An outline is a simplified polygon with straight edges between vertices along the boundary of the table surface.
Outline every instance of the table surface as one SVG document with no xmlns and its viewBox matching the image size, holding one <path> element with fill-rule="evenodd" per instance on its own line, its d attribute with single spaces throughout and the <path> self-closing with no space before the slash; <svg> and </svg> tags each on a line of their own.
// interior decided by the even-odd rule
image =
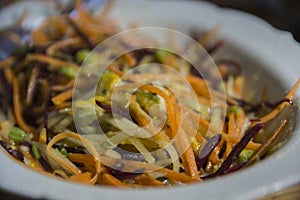
<svg viewBox="0 0 300 200">
<path fill-rule="evenodd" d="M 300 198 L 300 183 L 297 184 L 292 186 L 288 188 L 278 192 L 268 195 L 265 197 L 258 199 L 261 200 L 283 200 L 281 199 L 288 200 L 299 200 Z"/>
</svg>

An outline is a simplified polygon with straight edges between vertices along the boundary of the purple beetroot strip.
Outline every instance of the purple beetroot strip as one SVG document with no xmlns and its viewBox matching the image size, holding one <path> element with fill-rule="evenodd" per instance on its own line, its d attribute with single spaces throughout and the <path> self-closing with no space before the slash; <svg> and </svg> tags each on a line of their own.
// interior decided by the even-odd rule
<svg viewBox="0 0 300 200">
<path fill-rule="evenodd" d="M 23 162 L 24 162 L 24 157 L 22 153 L 18 151 L 13 149 L 10 145 L 6 144 L 4 141 L 0 140 L 0 145 L 10 154 L 17 159 Z"/>
<path fill-rule="evenodd" d="M 211 153 L 214 149 L 220 142 L 222 138 L 222 136 L 221 134 L 217 134 L 208 140 L 206 144 L 200 152 L 196 158 L 196 162 L 198 170 L 203 167 L 203 165 L 207 162 L 208 158 L 209 157 Z"/>
<path fill-rule="evenodd" d="M 112 106 L 104 104 L 101 102 L 96 100 L 96 104 L 103 109 L 108 112 L 116 114 L 127 119 L 131 121 L 132 120 L 129 114 L 123 110 L 114 108 L 115 107 L 110 107 Z"/>
<path fill-rule="evenodd" d="M 225 44 L 224 40 L 219 40 L 219 41 L 214 44 L 215 45 L 210 46 L 206 49 L 209 54 L 211 54 L 215 52 L 217 50 L 223 46 L 224 46 L 224 42 Z"/>
<path fill-rule="evenodd" d="M 114 147 L 116 148 L 112 149 L 120 154 L 122 159 L 127 160 L 132 160 L 141 162 L 145 162 L 146 161 L 144 157 L 141 153 L 136 153 L 125 150 L 119 147 Z"/>
<path fill-rule="evenodd" d="M 239 170 L 246 165 L 247 162 L 243 162 L 245 163 L 241 163 L 229 168 L 230 169 L 226 170 L 224 174 L 228 174 Z"/>
<path fill-rule="evenodd" d="M 48 173 L 52 173 L 54 171 L 48 162 L 42 157 L 38 160 L 41 165 L 45 171 L 50 172 Z"/>
<path fill-rule="evenodd" d="M 258 131 L 264 127 L 264 124 L 258 123 L 260 124 L 256 124 L 255 126 L 248 130 L 240 141 L 240 142 L 235 145 L 230 153 L 226 159 L 222 164 L 218 170 L 214 173 L 202 177 L 200 177 L 205 179 L 221 175 L 235 171 L 242 167 L 242 166 L 243 165 L 235 167 L 238 169 L 232 168 L 233 169 L 230 168 L 231 164 L 235 161 L 241 152 Z"/>
<path fill-rule="evenodd" d="M 135 177 L 140 175 L 144 173 L 145 170 L 143 169 L 139 169 L 135 171 L 131 172 L 127 172 L 119 170 L 113 168 L 107 167 L 108 171 L 109 169 L 110 174 L 111 174 L 115 177 L 122 180 L 135 178 Z"/>
<path fill-rule="evenodd" d="M 256 105 L 251 103 L 244 100 L 238 99 L 234 99 L 238 102 L 239 106 L 244 107 L 242 108 L 247 109 L 248 112 L 252 112 L 256 111 L 261 108 L 264 107 L 271 108 L 271 109 L 276 107 L 282 103 L 286 102 L 291 104 L 292 105 L 295 103 L 292 100 L 288 99 L 283 99 L 273 103 L 274 102 L 264 101 Z"/>
</svg>

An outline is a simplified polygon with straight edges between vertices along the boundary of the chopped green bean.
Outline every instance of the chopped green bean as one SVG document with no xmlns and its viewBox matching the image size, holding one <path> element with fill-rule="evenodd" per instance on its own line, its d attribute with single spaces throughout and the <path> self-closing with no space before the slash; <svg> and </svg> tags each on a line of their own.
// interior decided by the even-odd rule
<svg viewBox="0 0 300 200">
<path fill-rule="evenodd" d="M 26 134 L 25 131 L 24 131 L 21 129 L 17 127 L 13 126 L 10 131 L 8 136 L 9 138 L 10 139 L 16 141 L 20 141 L 24 140 Z"/>
<path fill-rule="evenodd" d="M 35 158 L 35 159 L 39 160 L 41 157 L 41 156 L 37 147 L 34 143 L 32 146 L 32 151 Z"/>
</svg>

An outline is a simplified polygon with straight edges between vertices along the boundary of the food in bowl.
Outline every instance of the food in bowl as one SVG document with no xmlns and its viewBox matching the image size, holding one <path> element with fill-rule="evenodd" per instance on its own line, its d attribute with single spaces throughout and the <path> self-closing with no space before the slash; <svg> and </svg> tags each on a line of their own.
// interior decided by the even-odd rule
<svg viewBox="0 0 300 200">
<path fill-rule="evenodd" d="M 161 186 L 178 185 L 197 182 L 242 169 L 258 161 L 278 148 L 285 140 L 281 137 L 289 132 L 292 125 L 290 113 L 297 109 L 297 103 L 293 95 L 299 84 L 299 79 L 293 88 L 278 102 L 271 103 L 263 93 L 261 103 L 256 104 L 243 100 L 245 78 L 240 65 L 232 60 L 215 60 L 219 74 L 210 73 L 210 65 L 205 65 L 206 57 L 199 57 L 203 65 L 199 73 L 188 60 L 174 53 L 172 48 L 155 49 L 151 48 L 135 50 L 118 57 L 103 70 L 100 78 L 94 75 L 102 61 L 107 59 L 106 50 L 91 50 L 99 43 L 120 31 L 113 21 L 102 16 L 99 20 L 78 6 L 72 14 L 48 18 L 41 26 L 31 32 L 30 43 L 14 51 L 12 55 L 0 63 L 2 87 L 1 92 L 3 114 L 7 118 L 1 121 L 1 146 L 9 155 L 20 163 L 37 171 L 70 181 L 92 184 L 109 185 L 120 187 Z M 223 46 L 223 41 L 215 41 L 217 27 L 196 39 L 211 55 Z M 88 80 L 99 78 L 93 98 L 81 98 L 72 93 L 88 94 L 94 86 Z M 124 48 L 135 43 L 123 41 L 117 41 L 116 48 Z"/>
</svg>

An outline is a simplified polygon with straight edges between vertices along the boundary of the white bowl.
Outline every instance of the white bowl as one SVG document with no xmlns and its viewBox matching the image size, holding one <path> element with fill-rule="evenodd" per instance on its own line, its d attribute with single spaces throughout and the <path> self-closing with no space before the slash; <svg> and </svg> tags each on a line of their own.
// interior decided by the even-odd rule
<svg viewBox="0 0 300 200">
<path fill-rule="evenodd" d="M 201 30 L 210 28 L 217 23 L 222 24 L 221 35 L 229 45 L 229 51 L 222 52 L 231 56 L 235 56 L 245 64 L 249 73 L 258 72 L 261 86 L 266 84 L 270 89 L 271 97 L 278 98 L 291 87 L 300 76 L 300 46 L 292 37 L 290 33 L 277 30 L 261 19 L 245 13 L 229 9 L 222 9 L 210 3 L 195 1 L 172 1 L 118 0 L 111 14 L 118 19 L 119 23 L 124 27 L 130 22 L 135 21 L 141 26 L 150 26 L 171 28 L 188 34 L 192 27 Z M 254 199 L 270 193 L 278 191 L 300 181 L 300 158 L 298 154 L 300 150 L 300 138 L 299 119 L 297 119 L 297 127 L 287 144 L 273 155 L 261 162 L 247 169 L 226 176 L 187 186 L 166 188 L 121 190 L 120 189 L 98 186 L 93 187 L 72 183 L 50 178 L 23 167 L 11 160 L 0 152 L 0 187 L 7 191 L 33 198 L 60 199 L 120 199 L 124 200 L 135 199 L 170 199 L 174 200 L 191 199 Z M 255 75 L 247 78 L 257 84 Z"/>
</svg>

